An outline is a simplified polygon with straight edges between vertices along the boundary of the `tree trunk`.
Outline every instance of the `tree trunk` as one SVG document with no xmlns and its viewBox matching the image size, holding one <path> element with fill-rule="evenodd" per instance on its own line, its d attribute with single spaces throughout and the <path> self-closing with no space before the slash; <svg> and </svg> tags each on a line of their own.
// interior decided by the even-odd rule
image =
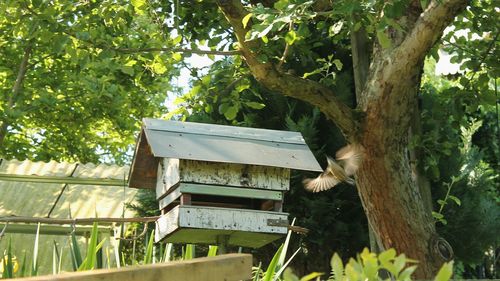
<svg viewBox="0 0 500 281">
<path fill-rule="evenodd" d="M 417 273 L 417 278 L 429 278 L 444 261 L 437 257 L 435 253 L 431 253 L 429 243 L 437 236 L 431 214 L 425 211 L 421 196 L 415 184 L 411 179 L 411 171 L 404 146 L 390 148 L 385 151 L 379 151 L 369 150 L 366 154 L 364 161 L 358 172 L 357 183 L 359 193 L 370 225 L 376 234 L 378 244 L 383 250 L 393 248 L 411 258 L 420 261 Z M 372 142 L 368 137 L 365 141 Z"/>
<path fill-rule="evenodd" d="M 391 39 L 391 48 L 382 48 L 375 42 L 374 49 L 366 83 L 356 94 L 358 105 L 355 111 L 347 107 L 336 97 L 336 93 L 319 83 L 279 72 L 270 62 L 263 63 L 257 59 L 258 51 L 261 46 L 258 40 L 248 41 L 244 37 L 249 28 L 242 25 L 242 20 L 249 13 L 239 0 L 218 0 L 217 3 L 233 28 L 242 54 L 249 68 L 256 80 L 269 89 L 308 102 L 317 107 L 338 126 L 348 141 L 361 144 L 365 149 L 365 157 L 357 173 L 357 186 L 368 221 L 375 234 L 378 244 L 384 249 L 393 248 L 420 262 L 415 276 L 420 279 L 431 279 L 444 261 L 452 258 L 452 251 L 448 243 L 437 236 L 432 215 L 424 206 L 423 199 L 411 171 L 408 147 L 408 136 L 413 113 L 416 106 L 416 92 L 425 55 L 439 38 L 445 28 L 468 3 L 464 0 L 453 0 L 431 1 L 422 12 L 421 1 L 411 0 L 405 15 L 399 20 L 405 32 L 388 29 L 385 34 Z M 354 63 L 359 68 L 362 63 L 357 56 Z M 357 79 L 357 85 L 362 85 L 362 79 Z"/>
<path fill-rule="evenodd" d="M 414 111 L 417 105 L 417 91 L 423 59 L 414 64 L 400 58 L 395 62 L 391 62 L 392 58 L 381 53 L 373 63 L 370 72 L 370 77 L 367 82 L 369 86 L 363 91 L 360 106 L 366 114 L 358 142 L 362 144 L 365 149 L 365 158 L 357 173 L 357 187 L 369 223 L 374 232 L 377 239 L 377 243 L 383 250 L 393 248 L 411 258 L 419 261 L 416 277 L 420 279 L 429 279 L 436 273 L 440 266 L 452 256 L 452 250 L 448 243 L 437 235 L 432 215 L 425 206 L 422 195 L 418 187 L 416 179 L 412 174 L 408 144 L 408 134 Z"/>
</svg>

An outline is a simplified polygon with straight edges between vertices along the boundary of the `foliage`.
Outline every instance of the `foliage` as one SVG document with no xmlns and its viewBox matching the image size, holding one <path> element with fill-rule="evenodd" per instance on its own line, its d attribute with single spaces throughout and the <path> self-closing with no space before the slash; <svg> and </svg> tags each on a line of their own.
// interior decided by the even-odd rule
<svg viewBox="0 0 500 281">
<path fill-rule="evenodd" d="M 98 241 L 99 237 L 98 226 L 97 222 L 94 222 L 88 244 L 88 247 L 86 252 L 86 256 L 78 268 L 78 271 L 90 270 L 99 268 L 98 263 L 98 255 L 101 248 L 105 240 Z"/>
<path fill-rule="evenodd" d="M 428 59 L 421 92 L 422 110 L 422 136 L 414 140 L 416 145 L 420 146 L 424 152 L 421 162 L 431 183 L 434 202 L 437 202 L 434 214 L 438 221 L 438 230 L 451 244 L 458 260 L 473 266 L 494 259 L 488 252 L 494 251 L 499 242 L 497 234 L 500 230 L 500 224 L 497 219 L 500 214 L 498 203 L 500 199 L 498 188 L 500 180 L 496 171 L 500 162 L 500 150 L 497 143 L 490 140 L 498 138 L 499 129 L 494 118 L 496 114 L 487 96 L 492 93 L 481 91 L 479 97 L 461 85 L 456 76 L 445 78 L 435 75 L 435 63 L 433 59 Z M 470 87 L 482 82 L 477 77 L 470 81 Z M 475 239 L 463 239 L 463 237 L 475 237 Z M 481 279 L 487 276 L 476 276 Z M 493 274 L 489 278 L 496 278 Z M 474 271 L 468 270 L 467 274 Z"/>
<path fill-rule="evenodd" d="M 356 258 L 350 258 L 348 263 L 344 264 L 342 260 L 336 252 L 331 259 L 331 274 L 328 280 L 333 281 L 347 281 L 366 280 L 370 281 L 379 280 L 412 280 L 411 276 L 417 267 L 417 262 L 408 258 L 403 254 L 397 255 L 394 249 L 387 250 L 378 254 L 371 253 L 366 247 Z M 434 279 L 436 281 L 446 281 L 451 278 L 453 271 L 453 262 L 443 264 L 443 265 Z M 299 279 L 290 269 L 286 270 L 282 281 L 303 281 L 316 279 L 319 280 L 320 273 L 312 273 Z"/>
<path fill-rule="evenodd" d="M 174 66 L 177 62 L 169 54 L 153 53 L 127 53 L 118 49 L 139 47 L 146 41 L 153 45 L 169 45 L 173 42 L 148 14 L 138 15 L 129 1 L 79 2 L 64 0 L 48 2 L 47 1 L 1 1 L 0 6 L 0 115 L 0 135 L 8 134 L 0 145 L 0 154 L 5 157 L 26 158 L 46 161 L 51 159 L 86 162 L 108 161 L 122 163 L 129 159 L 129 150 L 142 117 L 158 116 L 163 110 L 162 104 L 166 96 L 166 90 L 173 88 L 169 86 L 170 76 L 177 72 Z M 22 89 L 16 93 L 13 89 L 18 74 L 23 79 Z M 25 76 L 20 71 L 20 66 L 24 57 L 28 62 Z"/>
</svg>

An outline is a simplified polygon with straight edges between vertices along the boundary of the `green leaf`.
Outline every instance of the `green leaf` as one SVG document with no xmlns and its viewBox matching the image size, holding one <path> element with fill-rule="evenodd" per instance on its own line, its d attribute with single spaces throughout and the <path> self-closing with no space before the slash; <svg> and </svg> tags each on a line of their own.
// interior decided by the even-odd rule
<svg viewBox="0 0 500 281">
<path fill-rule="evenodd" d="M 131 0 L 131 4 L 134 6 L 134 10 L 139 14 L 143 14 L 145 9 L 146 0 Z"/>
<path fill-rule="evenodd" d="M 360 255 L 361 258 L 363 262 L 364 268 L 364 273 L 366 277 L 370 280 L 375 280 L 378 272 L 378 265 L 377 256 L 373 253 L 371 253 L 366 247 Z"/>
<path fill-rule="evenodd" d="M 97 243 L 99 234 L 98 231 L 98 226 L 97 222 L 94 222 L 93 225 L 87 249 L 87 253 L 85 258 L 82 263 L 78 269 L 78 271 L 95 269 L 97 261 L 97 256 L 96 256 L 99 249 L 99 245 L 101 245 L 104 240 L 99 243 L 100 244 Z"/>
<path fill-rule="evenodd" d="M 283 274 L 283 281 L 300 281 L 300 279 L 293 273 L 292 269 L 288 268 L 286 268 Z"/>
<path fill-rule="evenodd" d="M 3 271 L 2 274 L 2 278 L 6 278 L 5 279 L 14 277 L 13 273 L 14 269 L 12 253 L 11 244 L 11 238 L 9 238 L 7 254 L 4 258 L 2 255 L 2 260 L 3 264 L 2 267 Z"/>
<path fill-rule="evenodd" d="M 183 260 L 190 260 L 194 258 L 195 258 L 195 247 L 197 247 L 193 244 L 187 244 L 185 248 L 185 251 L 183 256 Z"/>
<path fill-rule="evenodd" d="M 73 231 L 70 236 L 71 241 L 70 242 L 71 258 L 73 269 L 75 272 L 79 268 L 82 263 L 82 258 L 80 249 L 77 242 L 75 233 Z"/>
<path fill-rule="evenodd" d="M 436 201 L 438 202 L 437 203 L 441 206 L 448 204 L 445 202 L 447 201 L 445 201 L 441 199 L 440 199 Z"/>
<path fill-rule="evenodd" d="M 224 116 L 227 118 L 225 119 L 231 120 L 235 119 L 237 114 L 239 110 L 240 109 L 236 106 L 235 105 L 228 107 L 224 113 Z"/>
<path fill-rule="evenodd" d="M 149 236 L 148 243 L 147 241 L 146 251 L 144 255 L 144 259 L 143 264 L 151 264 L 152 262 L 153 251 L 154 233 L 154 228 L 153 230 Z"/>
<path fill-rule="evenodd" d="M 251 108 L 256 109 L 261 109 L 265 107 L 265 104 L 256 102 L 246 102 L 245 105 Z"/>
<path fill-rule="evenodd" d="M 278 261 L 281 254 L 281 252 L 283 248 L 283 244 L 282 244 L 277 251 L 273 257 L 266 271 L 263 281 L 271 281 L 275 273 L 276 273 Z"/>
<path fill-rule="evenodd" d="M 379 254 L 379 260 L 383 266 L 393 260 L 396 256 L 396 251 L 392 248 L 389 249 Z"/>
<path fill-rule="evenodd" d="M 289 0 L 280 0 L 276 2 L 275 2 L 273 6 L 275 8 L 273 9 L 280 10 L 284 10 L 289 4 Z"/>
<path fill-rule="evenodd" d="M 265 28 L 265 29 L 258 33 L 258 37 L 263 37 L 267 35 L 272 29 L 273 28 L 273 24 L 271 24 L 266 27 Z"/>
<path fill-rule="evenodd" d="M 250 13 L 246 15 L 242 20 L 243 28 L 246 28 L 249 21 L 253 15 L 254 14 Z"/>
<path fill-rule="evenodd" d="M 27 272 L 27 255 L 25 251 L 24 253 L 21 266 L 20 273 L 18 277 L 25 277 Z"/>
<path fill-rule="evenodd" d="M 394 259 L 395 272 L 396 274 L 394 275 L 399 275 L 399 274 L 404 267 L 405 267 L 406 263 L 406 256 L 403 254 L 402 254 L 398 256 Z"/>
<path fill-rule="evenodd" d="M 154 62 L 152 66 L 152 69 L 154 73 L 159 74 L 164 74 L 167 70 L 167 69 L 163 63 L 158 62 Z"/>
<path fill-rule="evenodd" d="M 313 272 L 309 274 L 305 276 L 304 276 L 299 280 L 302 281 L 309 281 L 314 279 L 318 279 L 317 278 L 324 275 L 324 273 L 317 272 Z"/>
<path fill-rule="evenodd" d="M 343 263 L 340 257 L 337 253 L 335 253 L 332 258 L 330 262 L 332 268 L 332 272 L 335 281 L 339 281 L 343 280 L 344 272 L 344 268 Z"/>
<path fill-rule="evenodd" d="M 215 257 L 217 254 L 218 246 L 210 245 L 209 244 L 209 248 L 208 252 L 207 257 Z"/>
<path fill-rule="evenodd" d="M 219 106 L 218 111 L 219 109 L 219 113 L 224 114 L 227 110 L 229 106 L 229 104 L 227 103 L 221 103 Z"/>
<path fill-rule="evenodd" d="M 420 4 L 423 11 L 424 10 L 427 8 L 429 1 L 430 0 L 420 0 Z"/>
<path fill-rule="evenodd" d="M 444 218 L 444 215 L 434 211 L 433 210 L 432 214 L 434 218 L 439 220 L 440 219 Z"/>
<path fill-rule="evenodd" d="M 410 277 L 416 269 L 418 267 L 415 265 L 413 266 L 411 266 L 403 270 L 399 276 L 398 276 L 397 280 L 401 281 L 406 280 L 411 280 Z"/>
<path fill-rule="evenodd" d="M 391 42 L 388 36 L 385 31 L 386 30 L 377 30 L 377 34 L 376 32 L 377 38 L 382 48 L 386 49 L 391 47 Z"/>
<path fill-rule="evenodd" d="M 182 60 L 182 56 L 181 53 L 177 52 L 172 54 L 172 58 L 176 61 L 180 61 Z M 166 68 L 165 69 L 166 71 Z"/>
<path fill-rule="evenodd" d="M 131 76 L 133 76 L 135 72 L 133 67 L 129 66 L 123 66 L 121 69 L 122 72 Z"/>
<path fill-rule="evenodd" d="M 289 30 L 285 36 L 285 40 L 287 44 L 292 45 L 293 45 L 293 44 L 296 40 L 297 39 L 297 35 L 294 30 L 290 30 L 290 32 Z"/>
<path fill-rule="evenodd" d="M 311 72 L 304 73 L 303 77 L 301 78 L 305 78 L 304 79 L 310 76 L 321 73 L 321 69 L 316 69 Z"/>
<path fill-rule="evenodd" d="M 458 206 L 461 206 L 461 200 L 458 198 L 452 195 L 449 195 L 448 198 L 455 202 Z"/>
<path fill-rule="evenodd" d="M 254 274 L 254 279 L 253 277 L 252 281 L 259 281 L 260 279 L 260 274 L 262 270 L 261 269 L 262 264 L 260 261 L 259 264 Z"/>
<path fill-rule="evenodd" d="M 33 256 L 32 261 L 32 267 L 31 276 L 37 276 L 38 274 L 38 266 L 39 268 L 38 259 L 39 242 L 40 230 L 41 224 L 39 223 L 38 222 L 37 229 L 34 244 Z"/>
<path fill-rule="evenodd" d="M 437 281 L 448 281 L 451 277 L 453 273 L 453 261 L 452 261 L 448 263 L 444 263 L 443 265 L 437 274 L 434 280 Z"/>
<path fill-rule="evenodd" d="M 330 25 L 329 32 L 329 36 L 332 36 L 330 37 L 337 35 L 342 29 L 344 23 L 343 21 L 339 21 L 337 22 L 331 26 Z"/>
<path fill-rule="evenodd" d="M 360 278 L 361 272 L 356 271 L 356 270 L 352 263 L 350 262 L 346 265 L 345 270 L 346 280 L 360 280 Z M 343 279 L 339 279 L 335 278 L 336 281 L 340 281 Z"/>
<path fill-rule="evenodd" d="M 172 44 L 175 45 L 179 45 L 177 44 L 181 43 L 182 39 L 182 37 L 183 36 L 179 35 L 173 39 Z"/>
<path fill-rule="evenodd" d="M 343 64 L 339 59 L 335 59 L 334 61 L 333 59 L 333 62 L 335 65 L 338 71 L 342 70 Z"/>
</svg>

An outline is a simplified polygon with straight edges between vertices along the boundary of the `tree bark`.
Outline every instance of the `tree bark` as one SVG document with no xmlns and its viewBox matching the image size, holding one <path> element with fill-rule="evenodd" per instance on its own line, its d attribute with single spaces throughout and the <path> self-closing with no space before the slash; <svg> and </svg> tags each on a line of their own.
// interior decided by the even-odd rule
<svg viewBox="0 0 500 281">
<path fill-rule="evenodd" d="M 19 68 L 15 83 L 13 87 L 12 92 L 8 99 L 7 104 L 5 108 L 5 112 L 8 113 L 12 109 L 15 104 L 22 89 L 23 82 L 25 78 L 28 66 L 29 59 L 32 51 L 32 46 L 30 42 L 27 47 L 24 49 L 24 53 Z M 10 120 L 9 114 L 5 114 L 4 118 L 2 118 L 2 122 L 0 126 L 0 147 L 2 147 L 6 136 L 8 127 L 11 123 L 11 118 Z"/>
<path fill-rule="evenodd" d="M 384 249 L 393 248 L 420 262 L 415 274 L 418 279 L 429 279 L 435 274 L 444 261 L 451 258 L 452 251 L 448 243 L 439 237 L 436 231 L 432 215 L 425 206 L 423 198 L 411 169 L 408 148 L 408 134 L 417 104 L 417 93 L 424 58 L 428 51 L 437 40 L 444 29 L 461 9 L 465 8 L 466 1 L 453 1 L 432 2 L 422 14 L 417 17 L 414 23 L 410 23 L 411 31 L 401 38 L 394 38 L 392 48 L 387 49 L 375 48 L 367 83 L 361 95 L 358 106 L 365 112 L 366 118 L 361 126 L 363 130 L 359 141 L 365 148 L 365 158 L 357 173 L 357 187 L 370 225 L 376 234 L 378 245 Z"/>
<path fill-rule="evenodd" d="M 364 112 L 364 119 L 357 120 L 352 110 L 335 98 L 335 93 L 318 83 L 281 73 L 270 63 L 261 63 L 257 58 L 259 43 L 255 41 L 245 41 L 246 30 L 242 25 L 242 19 L 248 13 L 239 0 L 218 0 L 217 3 L 234 30 L 243 56 L 256 80 L 271 90 L 306 101 L 316 106 L 341 129 L 348 141 L 361 144 L 365 149 L 365 157 L 357 173 L 357 188 L 370 226 L 374 231 L 379 246 L 384 249 L 393 248 L 420 262 L 415 276 L 420 279 L 431 279 L 444 261 L 450 258 L 452 251 L 448 244 L 437 236 L 432 215 L 424 206 L 422 196 L 412 175 L 408 150 L 408 134 L 412 118 L 412 114 L 417 104 L 416 95 L 424 58 L 428 51 L 436 42 L 445 28 L 466 5 L 466 0 L 453 0 L 431 1 L 422 14 L 419 1 L 412 1 L 401 23 L 406 32 L 396 32 L 392 39 L 392 47 L 385 49 L 375 44 L 366 84 L 362 88 L 357 94 L 358 105 L 356 110 Z M 358 85 L 363 84 L 360 78 Z"/>
</svg>

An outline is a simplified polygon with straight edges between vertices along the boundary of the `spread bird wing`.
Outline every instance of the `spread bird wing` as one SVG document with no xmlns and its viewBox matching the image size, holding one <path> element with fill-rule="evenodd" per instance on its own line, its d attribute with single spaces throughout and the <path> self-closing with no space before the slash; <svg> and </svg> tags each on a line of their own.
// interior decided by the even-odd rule
<svg viewBox="0 0 500 281">
<path fill-rule="evenodd" d="M 305 187 L 305 189 L 311 192 L 317 192 L 324 191 L 330 189 L 339 183 L 340 181 L 333 176 L 332 174 L 325 172 L 313 179 L 309 178 L 304 180 L 303 183 Z"/>
<path fill-rule="evenodd" d="M 335 162 L 330 156 L 326 156 L 328 165 L 325 171 L 317 177 L 313 179 L 308 178 L 303 181 L 304 187 L 305 185 L 306 190 L 313 192 L 318 192 L 327 190 L 333 187 L 343 180 L 346 177 L 342 167 Z"/>
<path fill-rule="evenodd" d="M 340 161 L 343 166 L 346 175 L 349 176 L 354 175 L 358 169 L 362 161 L 363 157 L 363 148 L 359 145 L 348 145 L 337 151 L 336 155 L 336 159 Z"/>
</svg>

